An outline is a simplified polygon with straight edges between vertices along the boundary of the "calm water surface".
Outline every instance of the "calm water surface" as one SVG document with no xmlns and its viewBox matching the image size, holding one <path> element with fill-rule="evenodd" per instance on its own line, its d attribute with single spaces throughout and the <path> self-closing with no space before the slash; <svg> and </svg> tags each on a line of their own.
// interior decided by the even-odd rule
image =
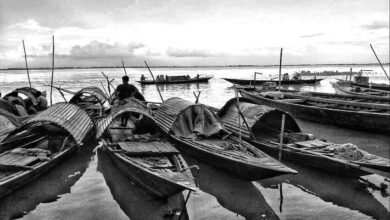
<svg viewBox="0 0 390 220">
<path fill-rule="evenodd" d="M 253 182 L 243 181 L 195 159 L 188 155 L 183 155 L 190 165 L 196 164 L 201 168 L 197 179 L 201 191 L 192 194 L 182 219 L 389 219 L 389 191 L 380 191 L 372 189 L 356 179 L 347 179 L 287 162 L 285 164 L 299 171 L 299 175 L 289 175 Z M 177 195 L 166 203 L 154 200 L 133 184 L 116 169 L 111 160 L 105 153 L 93 151 L 97 143 L 92 143 L 37 180 L 0 201 L 0 219 L 152 219 L 171 219 L 167 211 L 181 206 L 188 192 Z M 159 85 L 164 99 L 175 96 L 194 101 L 193 92 L 201 91 L 200 102 L 220 108 L 226 101 L 234 96 L 232 85 L 220 78 L 251 78 L 254 72 L 263 72 L 263 78 L 272 78 L 277 76 L 278 68 L 177 68 L 173 69 L 163 68 L 152 69 L 154 74 L 187 75 L 205 74 L 214 76 L 209 83 L 181 85 Z M 374 154 L 389 158 L 390 138 L 387 136 L 350 130 L 298 120 L 303 130 L 337 143 L 353 143 Z M 105 86 L 105 80 L 100 71 L 104 71 L 110 78 L 115 78 L 114 85 L 120 84 L 123 69 L 67 69 L 55 71 L 54 84 L 73 91 L 92 85 L 101 87 L 100 81 Z M 0 70 L 0 91 L 3 95 L 18 87 L 28 86 L 25 71 L 8 71 Z M 126 68 L 130 78 L 148 100 L 160 102 L 155 85 L 142 86 L 135 82 L 142 74 L 149 75 L 146 69 L 136 68 Z M 32 87 L 49 92 L 50 88 L 45 85 L 50 83 L 51 70 L 31 70 Z M 292 88 L 310 91 L 335 92 L 329 82 L 346 78 L 343 76 L 331 76 L 313 86 L 304 85 Z M 349 71 L 350 66 L 319 66 L 317 67 L 287 67 L 282 70 L 290 73 L 301 70 L 321 71 L 328 70 Z M 377 73 L 369 75 L 373 82 L 387 82 L 379 66 L 353 66 L 353 70 L 370 69 Z M 384 178 L 374 175 L 365 177 L 377 184 L 383 182 Z M 54 89 L 53 94 L 53 103 L 63 101 L 61 95 Z M 67 100 L 72 96 L 65 93 Z"/>
</svg>

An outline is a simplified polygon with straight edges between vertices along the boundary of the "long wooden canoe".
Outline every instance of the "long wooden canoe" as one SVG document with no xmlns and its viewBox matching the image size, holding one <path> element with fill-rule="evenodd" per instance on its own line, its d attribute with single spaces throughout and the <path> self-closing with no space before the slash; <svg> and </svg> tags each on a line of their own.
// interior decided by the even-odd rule
<svg viewBox="0 0 390 220">
<path fill-rule="evenodd" d="M 388 123 L 390 119 L 390 113 L 387 105 L 377 104 L 379 105 L 360 103 L 344 102 L 328 100 L 323 98 L 319 99 L 312 97 L 298 97 L 289 93 L 246 91 L 242 89 L 239 91 L 242 97 L 250 99 L 253 102 L 260 105 L 265 105 L 288 112 L 294 116 L 300 118 L 321 123 L 325 123 L 348 128 L 369 131 L 381 132 L 385 134 L 390 134 L 390 124 Z"/>
<path fill-rule="evenodd" d="M 249 127 L 242 126 L 241 131 L 242 137 L 260 149 L 273 156 L 278 157 L 279 149 L 280 130 L 283 113 L 285 116 L 285 126 L 283 142 L 282 155 L 283 159 L 315 168 L 345 176 L 349 176 L 356 177 L 369 174 L 374 173 L 386 176 L 390 175 L 390 160 L 369 153 L 359 149 L 355 146 L 351 144 L 336 144 L 317 138 L 310 134 L 303 133 L 295 120 L 289 113 L 273 108 L 267 106 L 254 104 L 242 97 L 238 105 Z M 236 105 L 236 99 L 231 99 L 219 110 L 218 115 L 230 131 L 236 134 L 240 132 L 238 125 L 238 121 L 240 117 Z"/>
<path fill-rule="evenodd" d="M 390 92 L 385 90 L 374 89 L 370 88 L 362 88 L 358 86 L 354 86 L 348 81 L 338 81 L 334 82 L 331 82 L 331 84 L 337 93 L 347 95 L 361 95 L 371 97 L 381 97 L 386 98 L 390 100 Z"/>
<path fill-rule="evenodd" d="M 244 141 L 240 141 L 235 135 L 231 135 L 225 130 L 223 125 L 219 118 L 210 110 L 203 105 L 199 104 L 195 104 L 179 98 L 170 98 L 164 102 L 155 113 L 155 118 L 161 130 L 175 142 L 180 150 L 192 156 L 224 171 L 243 179 L 251 181 L 263 179 L 285 174 L 294 174 L 297 172 L 289 168 L 248 143 Z"/>
<path fill-rule="evenodd" d="M 142 103 L 138 102 L 135 98 L 131 100 L 133 101 L 121 106 L 113 106 L 111 113 L 104 118 L 98 121 L 97 132 L 97 138 L 101 137 L 104 144 L 104 149 L 110 156 L 118 168 L 136 184 L 152 196 L 161 199 L 165 199 L 184 190 L 189 190 L 193 191 L 197 189 L 192 175 L 190 169 L 178 150 L 174 147 L 160 135 L 154 120 Z M 124 114 L 130 114 L 131 116 L 126 126 L 120 126 L 120 117 Z"/>
<path fill-rule="evenodd" d="M 234 84 L 243 85 L 254 85 L 254 84 L 258 85 L 270 82 L 273 82 L 278 83 L 278 81 L 276 80 L 257 80 L 255 81 L 251 79 L 242 79 L 226 78 L 222 78 L 225 80 Z M 321 81 L 324 78 L 319 78 L 321 79 L 309 79 L 291 80 L 282 80 L 281 83 L 282 85 L 299 84 L 313 84 Z"/>
<path fill-rule="evenodd" d="M 12 133 L 0 143 L 0 198 L 3 197 L 33 180 L 62 161 L 65 157 L 69 155 L 88 138 L 93 125 L 91 120 L 84 110 L 75 105 L 68 103 L 59 103 L 36 115 L 24 122 L 22 127 Z"/>
<path fill-rule="evenodd" d="M 372 83 L 363 83 L 351 82 L 351 85 L 356 86 L 367 88 L 369 88 L 381 90 L 390 91 L 390 85 L 386 84 Z"/>
<path fill-rule="evenodd" d="M 137 81 L 139 83 L 143 85 L 158 84 L 177 84 L 194 83 L 205 83 L 209 81 L 209 80 L 214 77 L 208 76 L 206 77 L 193 78 L 182 80 L 177 80 L 165 81 L 167 80 L 162 81 L 158 81 L 154 82 L 153 80 L 149 80 Z"/>
</svg>

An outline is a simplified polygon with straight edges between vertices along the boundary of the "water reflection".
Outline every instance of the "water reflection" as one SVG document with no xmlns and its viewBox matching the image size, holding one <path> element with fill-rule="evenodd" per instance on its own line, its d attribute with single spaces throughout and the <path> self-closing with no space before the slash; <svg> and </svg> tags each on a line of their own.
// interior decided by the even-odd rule
<svg viewBox="0 0 390 220">
<path fill-rule="evenodd" d="M 223 207 L 248 219 L 280 219 L 268 205 L 260 191 L 250 182 L 238 179 L 218 169 L 212 167 L 185 154 L 182 154 L 189 165 L 198 165 L 200 168 L 197 179 L 200 189 L 205 192 L 214 196 Z"/>
<path fill-rule="evenodd" d="M 326 202 L 330 202 L 338 206 L 344 207 L 351 210 L 355 210 L 378 219 L 390 219 L 390 214 L 387 207 L 389 203 L 385 201 L 388 200 L 388 194 L 383 194 L 381 201 L 374 197 L 374 192 L 377 196 L 381 194 L 380 191 L 376 191 L 366 185 L 357 179 L 347 178 L 343 178 L 335 175 L 288 162 L 283 162 L 288 166 L 300 172 L 296 175 L 280 177 L 259 181 L 260 185 L 265 188 L 272 188 L 283 183 L 291 185 L 306 193 L 321 199 Z M 292 204 L 286 203 L 283 207 L 295 208 L 295 209 L 304 211 L 305 206 L 297 206 L 293 202 Z M 337 215 L 337 213 L 329 213 L 329 217 Z M 308 199 L 307 203 L 313 202 Z M 284 192 L 285 197 L 289 195 Z M 305 196 L 301 196 L 302 199 Z M 282 214 L 282 209 L 280 211 Z"/>
<path fill-rule="evenodd" d="M 141 219 L 139 220 L 150 219 L 178 219 L 179 217 L 179 210 L 183 210 L 182 220 L 189 219 L 184 204 L 184 198 L 182 194 L 178 194 L 169 198 L 167 203 L 156 200 L 136 186 L 118 170 L 109 156 L 104 152 L 98 151 L 98 159 L 97 170 L 102 173 L 106 183 L 110 190 L 115 200 L 130 219 L 134 220 Z M 171 214 L 173 211 L 178 211 L 176 214 Z"/>
<path fill-rule="evenodd" d="M 19 218 L 36 208 L 41 203 L 49 203 L 55 201 L 60 198 L 59 196 L 70 192 L 70 188 L 78 181 L 85 171 L 92 156 L 92 149 L 87 147 L 75 152 L 75 153 L 70 156 L 72 158 L 67 158 L 61 163 L 37 179 L 32 182 L 0 200 L 0 219 L 4 219 Z"/>
</svg>

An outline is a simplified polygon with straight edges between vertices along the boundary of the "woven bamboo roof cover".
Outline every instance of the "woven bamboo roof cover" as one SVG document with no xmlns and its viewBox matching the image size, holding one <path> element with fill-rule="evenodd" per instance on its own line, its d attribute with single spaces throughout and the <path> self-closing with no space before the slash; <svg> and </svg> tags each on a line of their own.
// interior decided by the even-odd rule
<svg viewBox="0 0 390 220">
<path fill-rule="evenodd" d="M 282 115 L 285 114 L 285 129 L 295 132 L 300 132 L 301 130 L 298 124 L 294 118 L 288 113 L 284 111 L 267 106 L 250 103 L 247 99 L 241 97 L 238 105 L 241 112 L 245 118 L 245 120 L 250 128 L 256 137 L 256 131 L 259 132 L 256 128 L 260 127 L 262 125 L 277 129 L 280 129 L 282 119 Z M 232 98 L 219 110 L 217 114 L 221 119 L 227 128 L 228 128 L 232 131 L 239 132 L 239 127 L 238 123 L 240 118 L 242 124 L 243 122 L 241 116 L 239 116 L 238 110 L 235 104 L 237 99 L 236 98 Z M 242 135 L 250 139 L 250 134 L 245 124 L 244 123 L 241 127 Z"/>
<path fill-rule="evenodd" d="M 96 138 L 98 139 L 104 132 L 113 120 L 117 117 L 123 113 L 128 112 L 132 112 L 141 114 L 144 116 L 149 118 L 154 121 L 154 119 L 149 113 L 147 108 L 143 103 L 138 100 L 134 98 L 129 98 L 125 100 L 127 104 L 120 105 L 116 105 L 112 106 L 110 114 L 98 121 L 97 124 Z"/>
<path fill-rule="evenodd" d="M 39 122 L 46 122 L 55 124 L 61 127 L 69 132 L 73 137 L 77 143 L 77 144 L 81 145 L 83 141 L 87 135 L 93 127 L 93 123 L 89 116 L 83 109 L 76 105 L 69 103 L 57 103 L 52 106 L 46 110 L 34 116 L 22 124 L 27 125 L 33 124 Z"/>
<path fill-rule="evenodd" d="M 85 93 L 95 96 L 96 98 L 100 100 L 101 103 L 105 103 L 103 102 L 108 101 L 108 98 L 103 91 L 99 88 L 94 86 L 89 86 L 91 87 L 87 87 L 83 88 L 77 92 L 75 94 L 70 101 L 71 103 L 75 97 L 77 97 L 82 94 Z"/>
</svg>

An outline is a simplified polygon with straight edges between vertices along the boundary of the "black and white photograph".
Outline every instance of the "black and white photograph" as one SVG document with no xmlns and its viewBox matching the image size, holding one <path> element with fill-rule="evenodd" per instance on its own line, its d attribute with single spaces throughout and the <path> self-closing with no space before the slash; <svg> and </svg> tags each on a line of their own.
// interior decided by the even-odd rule
<svg viewBox="0 0 390 220">
<path fill-rule="evenodd" d="M 390 0 L 60 0 L 0 0 L 0 220 L 108 220 L 252 220 L 265 219 L 295 220 L 318 219 L 343 220 L 390 219 Z"/>
</svg>

